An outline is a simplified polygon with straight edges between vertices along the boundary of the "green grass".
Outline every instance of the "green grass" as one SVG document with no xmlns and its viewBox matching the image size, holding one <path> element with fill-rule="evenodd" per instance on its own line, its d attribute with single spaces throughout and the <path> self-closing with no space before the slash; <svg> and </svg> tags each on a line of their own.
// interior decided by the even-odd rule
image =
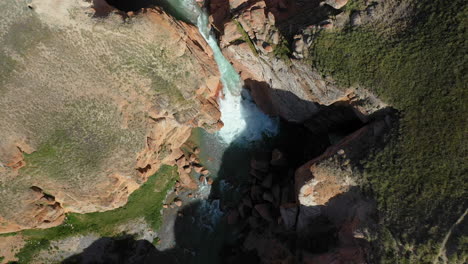
<svg viewBox="0 0 468 264">
<path fill-rule="evenodd" d="M 467 83 L 466 30 L 468 10 L 464 1 L 419 1 L 411 26 L 403 32 L 392 36 L 384 35 L 368 27 L 348 28 L 341 31 L 322 32 L 311 48 L 313 65 L 325 75 L 332 75 L 342 86 L 364 85 L 400 111 L 400 124 L 392 133 L 392 138 L 383 150 L 370 157 L 365 165 L 366 183 L 365 190 L 377 199 L 384 227 L 390 231 L 382 233 L 377 242 L 382 245 L 378 254 L 382 263 L 428 263 L 432 260 L 444 235 L 467 206 L 468 181 L 467 176 L 468 165 L 466 136 L 468 132 L 466 120 L 467 100 Z"/>
<path fill-rule="evenodd" d="M 30 154 L 25 154 L 25 161 L 27 165 L 20 172 L 25 175 L 36 175 L 36 177 L 45 177 L 56 180 L 76 183 L 80 183 L 81 177 L 93 178 L 101 165 L 110 155 L 115 147 L 124 144 L 128 147 L 137 148 L 130 143 L 132 135 L 130 131 L 119 128 L 119 119 L 116 107 L 110 103 L 104 100 L 78 100 L 73 102 L 61 113 L 49 113 L 56 116 L 54 122 L 49 123 L 49 128 L 44 128 L 45 133 L 41 131 L 44 135 L 42 140 L 36 151 Z"/>
<path fill-rule="evenodd" d="M 365 9 L 366 5 L 366 0 L 350 0 L 344 7 L 340 8 L 345 11 L 354 11 L 361 10 Z"/>
<path fill-rule="evenodd" d="M 254 44 L 250 38 L 248 34 L 244 29 L 240 23 L 235 19 L 233 19 L 233 21 L 236 25 L 238 30 L 241 34 L 242 36 L 242 40 L 247 43 L 250 48 L 252 52 L 255 56 L 259 56 L 258 55 L 257 49 L 256 49 Z"/>
<path fill-rule="evenodd" d="M 61 239 L 80 234 L 88 234 L 93 233 L 102 236 L 113 236 L 118 235 L 115 230 L 118 226 L 126 223 L 131 220 L 143 217 L 153 230 L 157 230 L 161 224 L 161 216 L 160 212 L 163 201 L 167 193 L 173 186 L 177 177 L 177 168 L 163 165 L 157 173 L 152 176 L 137 190 L 131 194 L 126 205 L 120 208 L 104 212 L 100 212 L 84 214 L 71 213 L 67 215 L 65 222 L 59 226 L 47 229 L 35 229 L 25 230 L 20 233 L 26 237 L 27 243 L 16 256 L 18 257 L 20 263 L 29 263 L 40 250 L 49 249 L 51 241 Z"/>
<path fill-rule="evenodd" d="M 289 43 L 288 42 L 285 38 L 282 37 L 280 41 L 277 45 L 274 46 L 273 52 L 275 56 L 276 57 L 282 60 L 287 64 L 290 64 L 290 55 L 292 54 Z"/>
</svg>

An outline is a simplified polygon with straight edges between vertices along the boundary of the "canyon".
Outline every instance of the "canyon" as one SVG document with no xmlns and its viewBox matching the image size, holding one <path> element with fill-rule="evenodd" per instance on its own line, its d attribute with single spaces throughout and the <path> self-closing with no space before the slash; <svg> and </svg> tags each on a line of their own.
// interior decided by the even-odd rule
<svg viewBox="0 0 468 264">
<path fill-rule="evenodd" d="M 327 55 L 340 41 L 348 43 L 339 35 L 374 27 L 385 40 L 393 41 L 415 26 L 416 5 L 411 2 L 334 0 L 314 1 L 270 0 L 144 1 L 129 2 L 116 0 L 31 1 L 8 0 L 0 4 L 6 12 L 0 23 L 0 110 L 0 190 L 3 195 L 0 206 L 0 260 L 24 263 L 152 263 L 160 261 L 168 263 L 384 263 L 384 258 L 416 261 L 431 257 L 435 263 L 446 263 L 465 256 L 461 248 L 466 200 L 460 184 L 448 200 L 454 208 L 446 219 L 425 224 L 431 233 L 424 233 L 426 242 L 408 239 L 405 224 L 391 226 L 392 217 L 403 218 L 384 196 L 393 187 L 379 177 L 386 176 L 389 160 L 378 160 L 395 146 L 395 135 L 410 125 L 402 113 L 412 114 L 400 97 L 381 90 L 386 81 L 367 83 L 338 71 L 348 61 L 346 56 L 329 72 Z M 369 70 L 371 79 L 378 75 L 369 62 L 358 65 L 357 77 Z M 341 54 L 352 57 L 355 48 L 344 47 Z M 406 150 L 397 149 L 390 157 L 403 156 Z M 103 225 L 93 223 L 102 213 Z M 454 184 L 464 177 L 457 176 Z"/>
</svg>

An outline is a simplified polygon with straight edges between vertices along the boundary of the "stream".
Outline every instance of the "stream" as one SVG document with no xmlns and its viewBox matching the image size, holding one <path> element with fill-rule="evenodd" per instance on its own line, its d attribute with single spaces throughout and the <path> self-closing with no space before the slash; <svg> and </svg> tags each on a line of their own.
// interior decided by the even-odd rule
<svg viewBox="0 0 468 264">
<path fill-rule="evenodd" d="M 164 216 L 163 225 L 159 233 L 161 240 L 158 250 L 165 251 L 181 263 L 222 263 L 220 257 L 224 248 L 230 244 L 235 243 L 237 234 L 236 227 L 229 226 L 223 220 L 223 208 L 235 206 L 241 197 L 240 188 L 247 181 L 251 154 L 254 149 L 265 148 L 264 139 L 273 137 L 278 134 L 280 121 L 276 118 L 271 118 L 259 110 L 247 90 L 243 88 L 243 82 L 237 72 L 228 60 L 223 55 L 209 24 L 208 14 L 193 0 L 169 0 L 164 3 L 167 9 L 178 18 L 196 25 L 203 36 L 213 51 L 214 57 L 220 71 L 224 97 L 218 98 L 221 114 L 221 119 L 224 124 L 223 128 L 215 134 L 210 134 L 202 129 L 194 129 L 190 141 L 200 148 L 199 158 L 202 164 L 211 172 L 210 177 L 214 178 L 213 186 L 202 184 L 196 195 L 197 199 L 188 199 L 181 211 L 173 210 Z"/>
<path fill-rule="evenodd" d="M 219 99 L 221 116 L 224 126 L 217 134 L 220 141 L 229 144 L 235 141 L 239 143 L 246 143 L 261 140 L 264 135 L 269 136 L 277 135 L 279 123 L 277 119 L 271 118 L 259 110 L 253 101 L 248 91 L 242 88 L 243 83 L 239 75 L 228 60 L 223 55 L 214 34 L 212 34 L 207 12 L 201 8 L 194 0 L 171 0 L 166 3 L 176 13 L 183 19 L 195 24 L 213 51 L 214 57 L 220 71 L 224 97 Z"/>
</svg>

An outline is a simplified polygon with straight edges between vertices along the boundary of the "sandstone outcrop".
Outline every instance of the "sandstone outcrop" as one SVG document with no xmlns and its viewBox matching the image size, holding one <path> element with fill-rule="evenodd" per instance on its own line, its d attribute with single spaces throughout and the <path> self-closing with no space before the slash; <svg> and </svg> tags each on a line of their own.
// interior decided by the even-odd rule
<svg viewBox="0 0 468 264">
<path fill-rule="evenodd" d="M 88 2 L 84 1 L 32 1 L 30 9 L 19 1 L 7 0 L 0 3 L 5 12 L 0 23 L 0 112 L 0 191 L 3 197 L 0 203 L 0 234 L 27 228 L 44 228 L 59 224 L 67 211 L 83 213 L 113 209 L 126 203 L 127 197 L 164 163 L 173 164 L 180 155 L 179 148 L 190 135 L 191 127 L 203 127 L 209 130 L 218 128 L 220 115 L 215 97 L 221 86 L 218 69 L 212 57 L 212 51 L 194 26 L 176 20 L 157 8 L 142 9 L 137 15 L 117 13 L 101 1 Z"/>
</svg>

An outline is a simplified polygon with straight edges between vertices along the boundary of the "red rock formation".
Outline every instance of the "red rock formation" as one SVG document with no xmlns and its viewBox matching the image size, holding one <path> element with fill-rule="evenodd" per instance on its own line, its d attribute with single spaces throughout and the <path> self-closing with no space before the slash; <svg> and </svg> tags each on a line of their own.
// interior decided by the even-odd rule
<svg viewBox="0 0 468 264">
<path fill-rule="evenodd" d="M 159 9 L 147 9 L 123 16 L 133 23 L 123 24 L 120 16 L 102 0 L 86 3 L 46 1 L 33 1 L 30 15 L 37 21 L 30 24 L 30 16 L 4 17 L 33 28 L 25 33 L 31 41 L 28 52 L 15 50 L 17 44 L 7 43 L 0 49 L 8 49 L 8 54 L 22 53 L 28 63 L 21 63 L 2 86 L 0 105 L 3 114 L 0 118 L 0 180 L 9 182 L 2 190 L 4 198 L 0 204 L 0 234 L 28 228 L 44 228 L 60 224 L 66 211 L 83 213 L 110 210 L 125 204 L 129 195 L 157 171 L 162 164 L 175 164 L 175 160 L 181 156 L 179 149 L 189 136 L 193 127 L 204 127 L 212 131 L 220 127 L 220 117 L 216 97 L 221 89 L 220 76 L 210 48 L 195 26 L 177 20 Z M 25 154 L 37 154 L 42 145 L 47 154 L 48 146 L 58 153 L 67 151 L 65 155 L 40 155 L 32 168 Z M 10 12 L 23 12 L 24 7 L 14 2 Z M 36 186 L 51 196 L 31 191 L 30 186 Z M 34 41 L 39 31 L 47 41 Z M 108 16 L 104 21 L 89 17 L 95 12 L 95 16 Z M 19 94 L 13 91 L 19 87 L 25 92 Z M 88 165 L 94 162 L 96 167 L 86 170 Z M 68 10 L 74 8 L 73 17 Z M 187 186 L 197 186 L 188 181 Z M 52 35 L 49 28 L 56 30 Z M 83 158 L 82 164 L 76 161 Z M 100 143 L 103 150 L 97 148 Z"/>
</svg>

